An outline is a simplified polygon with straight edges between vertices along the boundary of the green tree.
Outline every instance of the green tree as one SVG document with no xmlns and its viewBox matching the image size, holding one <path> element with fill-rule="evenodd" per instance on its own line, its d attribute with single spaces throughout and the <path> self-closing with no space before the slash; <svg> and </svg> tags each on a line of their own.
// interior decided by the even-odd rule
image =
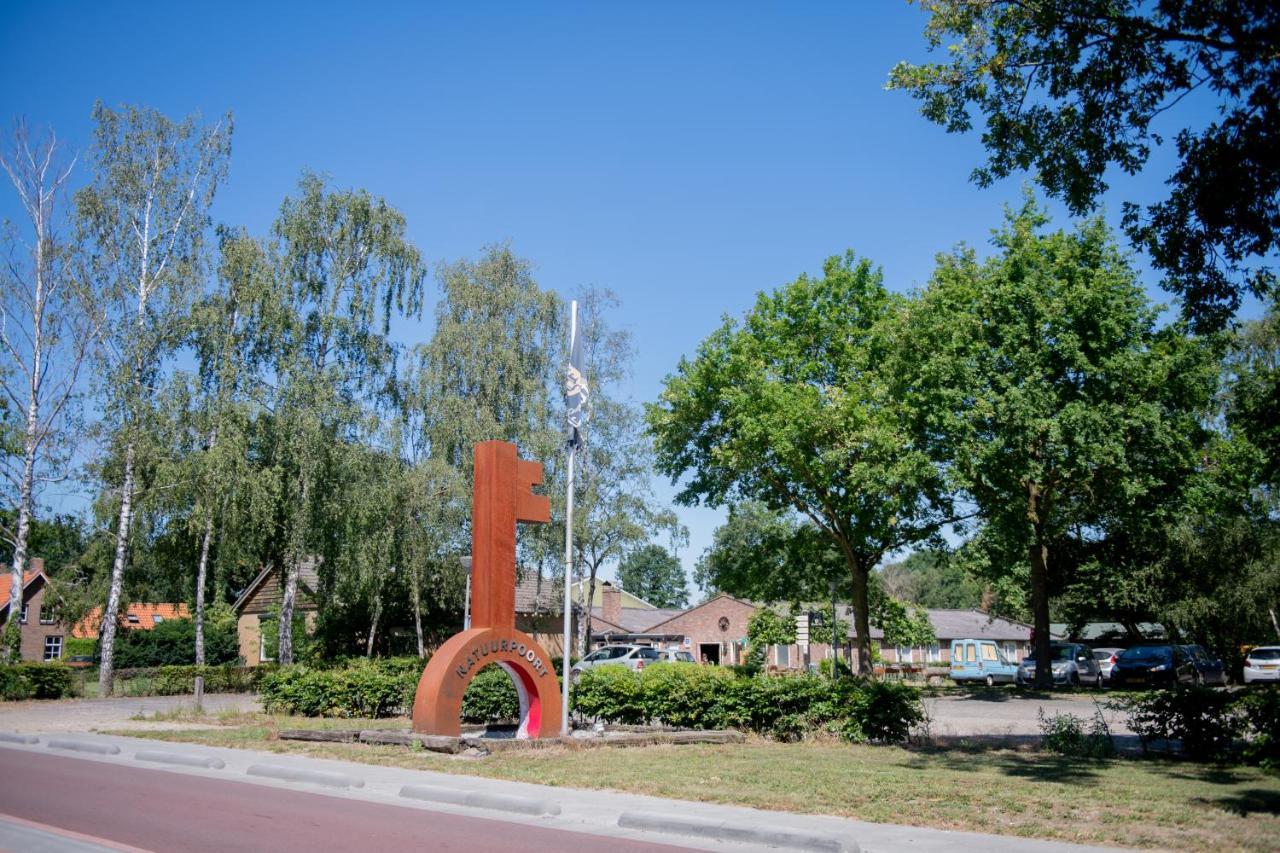
<svg viewBox="0 0 1280 853">
<path fill-rule="evenodd" d="M 265 316 L 264 334 L 271 348 L 271 368 L 278 380 L 272 408 L 276 431 L 273 464 L 280 478 L 283 584 L 278 645 L 281 664 L 292 663 L 294 613 L 301 562 L 321 556 L 322 598 L 348 579 L 334 575 L 385 557 L 385 537 L 340 537 L 333 520 L 346 514 L 335 507 L 343 496 L 363 501 L 365 495 L 351 495 L 344 481 L 368 461 L 356 446 L 369 437 L 378 440 L 388 400 L 396 350 L 387 335 L 393 314 L 419 312 L 425 273 L 420 254 L 407 237 L 404 217 L 387 203 L 362 190 L 331 190 L 319 176 L 304 174 L 296 197 L 286 198 L 273 230 L 277 243 L 277 299 Z"/>
<path fill-rule="evenodd" d="M 983 586 L 965 571 L 962 561 L 945 551 L 937 549 L 924 549 L 911 553 L 903 562 L 886 565 L 881 572 L 886 592 L 894 597 L 911 602 L 925 608 L 948 609 L 972 609 L 982 606 Z"/>
<path fill-rule="evenodd" d="M 920 445 L 909 413 L 900 402 L 896 377 L 883 366 L 892 343 L 890 322 L 901 304 L 884 287 L 880 271 L 851 253 L 827 259 L 821 279 L 805 275 L 772 294 L 762 294 L 741 325 L 728 321 L 701 344 L 694 360 L 682 360 L 675 374 L 667 378 L 659 401 L 648 408 L 649 425 L 656 442 L 659 470 L 675 479 L 685 477 L 678 501 L 716 505 L 754 498 L 776 511 L 791 510 L 804 517 L 838 554 L 851 593 L 862 673 L 871 673 L 868 588 L 870 574 L 885 553 L 931 538 L 950 515 L 939 470 Z"/>
<path fill-rule="evenodd" d="M 829 579 L 844 575 L 843 561 L 828 539 L 805 524 L 792 513 L 775 511 L 761 501 L 747 500 L 729 506 L 726 522 L 714 531 L 712 541 L 695 566 L 694 579 L 699 587 L 709 592 L 721 591 L 755 600 L 804 602 L 825 600 L 829 594 Z"/>
<path fill-rule="evenodd" d="M 1107 170 L 1117 167 L 1130 175 L 1141 171 L 1172 131 L 1178 163 L 1166 181 L 1168 196 L 1147 206 L 1125 204 L 1124 227 L 1134 245 L 1148 252 L 1168 289 L 1183 296 L 1183 309 L 1199 328 L 1219 328 L 1235 311 L 1246 288 L 1260 295 L 1274 283 L 1273 263 L 1280 237 L 1280 175 L 1273 153 L 1280 148 L 1280 114 L 1275 95 L 1280 89 L 1280 10 L 1270 0 L 1167 0 L 1148 4 L 1133 0 L 990 0 L 930 0 L 921 4 L 931 14 L 925 33 L 931 50 L 946 48 L 947 62 L 919 65 L 902 62 L 891 71 L 889 87 L 906 90 L 922 102 L 922 115 L 952 132 L 969 132 L 974 124 L 973 109 L 986 121 L 982 137 L 989 159 L 972 174 L 985 187 L 1017 170 L 1030 169 L 1049 195 L 1062 199 L 1076 216 L 1091 210 L 1107 188 Z M 1197 102 L 1213 103 L 1214 113 L 1198 107 Z"/>
<path fill-rule="evenodd" d="M 104 423 L 119 454 L 119 469 L 108 472 L 118 508 L 112 567 L 105 612 L 110 615 L 120 608 L 140 470 L 150 465 L 150 445 L 155 433 L 154 389 L 159 386 L 165 364 L 181 338 L 185 319 L 202 286 L 202 242 L 208 224 L 207 211 L 230 156 L 231 118 L 204 128 L 192 116 L 178 124 L 152 109 L 129 107 L 114 111 L 99 103 L 95 108 L 94 178 L 76 195 L 81 245 L 87 250 L 91 287 L 105 319 L 103 356 L 99 368 Z M 105 695 L 111 691 L 116 620 L 105 617 L 102 630 L 100 688 Z"/>
<path fill-rule="evenodd" d="M 795 619 L 780 613 L 769 607 L 760 607 L 748 620 L 747 633 L 749 648 L 749 663 L 756 669 L 764 665 L 769 645 L 789 645 L 796 642 L 796 630 Z"/>
<path fill-rule="evenodd" d="M 967 249 L 942 257 L 930 284 L 912 310 L 900 362 L 911 377 L 913 404 L 927 414 L 938 454 L 979 512 L 985 551 L 999 566 L 1029 566 L 1030 605 L 1036 630 L 1037 684 L 1047 687 L 1051 678 L 1048 650 L 1050 596 L 1071 566 L 1073 541 L 1102 537 L 1126 516 L 1132 521 L 1169 505 L 1165 499 L 1194 470 L 1201 429 L 1199 420 L 1212 388 L 1216 368 L 1212 350 L 1174 328 L 1160 331 L 1136 275 L 1100 220 L 1090 221 L 1073 233 L 1039 234 L 1047 219 L 1030 198 L 993 240 L 1000 253 L 981 264 Z"/>
<path fill-rule="evenodd" d="M 1263 454 L 1262 467 L 1258 473 L 1260 482 L 1267 483 L 1274 489 L 1280 482 L 1280 394 L 1280 292 L 1274 293 L 1263 317 L 1243 324 L 1235 337 L 1227 359 L 1226 418 L 1231 429 L 1245 438 Z"/>
<path fill-rule="evenodd" d="M 628 553 L 619 564 L 617 575 L 623 589 L 660 608 L 685 608 L 688 604 L 688 594 L 684 570 L 678 558 L 661 545 L 651 543 Z"/>
</svg>

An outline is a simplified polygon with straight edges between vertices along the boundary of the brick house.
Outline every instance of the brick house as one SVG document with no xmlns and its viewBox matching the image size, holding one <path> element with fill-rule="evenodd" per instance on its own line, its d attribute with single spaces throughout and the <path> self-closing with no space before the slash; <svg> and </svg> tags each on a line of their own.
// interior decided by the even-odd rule
<svg viewBox="0 0 1280 853">
<path fill-rule="evenodd" d="M 33 557 L 29 560 L 30 568 L 24 572 L 23 585 L 23 596 L 19 613 L 20 639 L 20 659 L 28 661 L 54 661 L 62 659 L 65 638 L 70 634 L 66 625 L 57 620 L 51 603 L 45 601 L 49 580 L 44 571 L 43 558 Z M 5 566 L 0 579 L 0 624 L 8 619 L 11 600 L 11 587 L 9 567 Z"/>
<path fill-rule="evenodd" d="M 279 611 L 283 595 L 280 572 L 276 566 L 270 565 L 263 569 L 250 583 L 232 605 L 237 618 L 237 633 L 239 654 L 245 665 L 252 666 L 274 660 L 263 641 L 264 623 L 273 623 Z M 295 614 L 301 616 L 308 631 L 314 629 L 318 612 L 315 596 L 319 581 L 317 569 L 318 561 L 305 561 L 299 566 L 297 591 L 294 608 Z M 268 630 L 278 630 L 274 624 L 268 624 Z"/>
<path fill-rule="evenodd" d="M 623 591 L 606 581 L 602 586 L 602 607 L 592 608 L 592 647 L 613 643 L 635 643 L 663 648 L 676 648 L 691 652 L 697 659 L 716 664 L 741 662 L 745 653 L 748 621 L 760 606 L 722 593 L 698 605 L 682 610 L 651 608 L 623 607 Z"/>
</svg>

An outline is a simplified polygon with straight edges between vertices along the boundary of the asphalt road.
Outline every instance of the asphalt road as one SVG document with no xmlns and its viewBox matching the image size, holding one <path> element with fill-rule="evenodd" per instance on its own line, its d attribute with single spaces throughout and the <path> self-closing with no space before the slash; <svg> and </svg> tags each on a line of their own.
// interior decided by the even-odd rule
<svg viewBox="0 0 1280 853">
<path fill-rule="evenodd" d="M 1089 690 L 1072 693 L 1050 694 L 1006 689 L 990 690 L 975 689 L 970 691 L 956 691 L 925 699 L 924 703 L 931 720 L 930 728 L 933 735 L 947 737 L 970 737 L 1037 736 L 1041 734 L 1038 716 L 1041 710 L 1047 718 L 1062 713 L 1091 720 L 1100 710 L 1114 735 L 1129 735 L 1124 713 L 1105 708 L 1109 696 L 1105 690 Z"/>
<path fill-rule="evenodd" d="M 6 815 L 77 834 L 81 840 L 98 840 L 150 851 L 230 852 L 271 850 L 277 853 L 366 850 L 393 851 L 595 851 L 674 851 L 682 848 L 361 801 L 100 762 L 6 749 L 0 751 L 0 779 L 10 780 L 0 787 L 0 821 Z"/>
</svg>

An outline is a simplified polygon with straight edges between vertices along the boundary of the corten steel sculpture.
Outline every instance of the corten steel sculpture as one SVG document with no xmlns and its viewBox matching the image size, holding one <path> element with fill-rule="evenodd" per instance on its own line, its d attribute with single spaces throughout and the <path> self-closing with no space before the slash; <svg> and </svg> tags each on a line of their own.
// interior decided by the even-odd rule
<svg viewBox="0 0 1280 853">
<path fill-rule="evenodd" d="M 520 722 L 517 737 L 534 738 L 558 732 L 561 702 L 560 689 L 547 652 L 529 636 L 515 629 L 516 531 L 518 522 L 545 523 L 550 520 L 549 498 L 532 494 L 531 487 L 542 482 L 542 464 L 518 459 L 514 445 L 496 440 L 475 445 L 474 465 L 471 628 L 453 636 L 436 651 L 425 668 L 416 691 L 413 712 L 413 730 L 420 733 L 459 736 L 462 698 L 470 681 L 484 667 L 493 662 L 505 669 L 515 683 L 520 705 Z"/>
</svg>

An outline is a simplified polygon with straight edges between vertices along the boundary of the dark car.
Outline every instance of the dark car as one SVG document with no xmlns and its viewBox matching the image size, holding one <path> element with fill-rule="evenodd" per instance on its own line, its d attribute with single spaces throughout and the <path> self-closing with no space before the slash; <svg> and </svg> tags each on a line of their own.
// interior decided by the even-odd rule
<svg viewBox="0 0 1280 853">
<path fill-rule="evenodd" d="M 1176 684 L 1194 684 L 1198 676 L 1195 665 L 1182 646 L 1167 644 L 1143 644 L 1130 647 L 1120 655 L 1112 669 L 1108 684 L 1113 688 L 1172 686 Z"/>
<path fill-rule="evenodd" d="M 1213 686 L 1225 686 L 1227 682 L 1226 669 L 1222 660 L 1212 657 L 1202 646 L 1192 644 L 1181 647 L 1193 663 L 1196 673 L 1195 683 Z"/>
</svg>

